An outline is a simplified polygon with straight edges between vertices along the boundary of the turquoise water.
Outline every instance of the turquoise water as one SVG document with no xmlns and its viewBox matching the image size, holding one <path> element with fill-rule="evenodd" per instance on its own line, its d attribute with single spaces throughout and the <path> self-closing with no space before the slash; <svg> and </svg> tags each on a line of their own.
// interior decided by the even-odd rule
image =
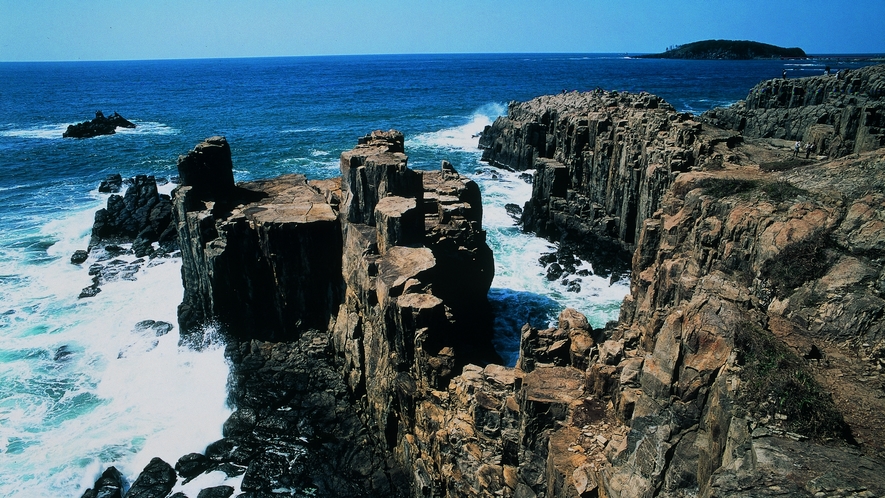
<svg viewBox="0 0 885 498">
<path fill-rule="evenodd" d="M 94 211 L 105 204 L 107 195 L 96 192 L 99 181 L 112 172 L 128 176 L 146 173 L 165 179 L 176 174 L 176 159 L 206 137 L 223 134 L 231 144 L 237 181 L 299 171 L 315 179 L 337 175 L 338 156 L 371 130 L 396 128 L 405 133 L 411 167 L 434 170 L 444 158 L 480 184 L 486 205 L 484 222 L 497 264 L 491 297 L 497 312 L 497 346 L 509 363 L 514 361 L 520 325 L 546 326 L 565 305 L 582 310 L 597 327 L 616 317 L 628 283 L 611 283 L 604 276 L 584 278 L 580 293 L 569 292 L 558 282 L 547 282 L 537 256 L 552 249 L 550 243 L 522 233 L 503 209 L 506 203 L 524 204 L 532 188 L 516 175 L 480 164 L 474 134 L 505 112 L 507 102 L 568 90 L 606 89 L 656 92 L 682 111 L 698 112 L 743 98 L 753 84 L 789 69 L 790 77 L 822 73 L 823 63 L 635 60 L 606 55 L 517 55 L 374 56 L 170 61 L 48 63 L 0 63 L 0 435 L 0 496 L 79 496 L 107 465 L 116 465 L 130 479 L 155 455 L 172 463 L 183 454 L 200 450 L 221 436 L 221 425 L 231 410 L 225 404 L 227 367 L 219 344 L 197 352 L 179 348 L 177 327 L 161 338 L 135 330 L 135 323 L 148 319 L 176 323 L 175 310 L 181 298 L 180 263 L 174 258 L 150 262 L 139 269 L 134 279 L 109 283 L 92 299 L 77 299 L 80 290 L 91 283 L 86 268 L 68 263 L 73 250 L 86 248 Z M 118 112 L 138 126 L 115 135 L 83 140 L 61 139 L 65 126 L 91 118 L 95 110 Z"/>
</svg>

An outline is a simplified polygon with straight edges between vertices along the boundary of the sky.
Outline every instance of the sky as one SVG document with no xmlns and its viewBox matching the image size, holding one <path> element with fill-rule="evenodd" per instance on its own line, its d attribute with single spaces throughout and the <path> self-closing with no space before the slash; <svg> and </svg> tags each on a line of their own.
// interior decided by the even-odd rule
<svg viewBox="0 0 885 498">
<path fill-rule="evenodd" d="M 495 0 L 325 0 L 319 1 L 281 0 L 0 0 L 0 61 L 57 61 L 157 59 L 411 53 L 658 53 L 673 45 L 709 39 L 751 40 L 787 47 L 800 47 L 810 54 L 885 53 L 885 0 L 603 0 Z"/>
</svg>

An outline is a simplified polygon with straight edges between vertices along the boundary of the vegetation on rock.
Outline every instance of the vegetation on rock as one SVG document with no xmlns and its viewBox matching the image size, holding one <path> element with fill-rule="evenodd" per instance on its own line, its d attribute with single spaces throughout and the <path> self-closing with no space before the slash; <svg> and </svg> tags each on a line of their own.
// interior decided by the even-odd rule
<svg viewBox="0 0 885 498">
<path fill-rule="evenodd" d="M 766 59 L 777 58 L 805 58 L 806 54 L 800 47 L 786 48 L 754 41 L 716 40 L 706 40 L 670 47 L 663 53 L 638 56 L 644 58 L 687 59 L 700 59 L 709 60 L 713 59 L 732 60 Z"/>
<path fill-rule="evenodd" d="M 832 398 L 815 380 L 804 359 L 769 332 L 762 329 L 756 324 L 745 322 L 735 332 L 735 345 L 738 350 L 738 362 L 743 367 L 740 374 L 743 385 L 741 397 L 755 417 L 781 420 L 786 430 L 815 439 L 850 439 L 850 432 Z"/>
</svg>

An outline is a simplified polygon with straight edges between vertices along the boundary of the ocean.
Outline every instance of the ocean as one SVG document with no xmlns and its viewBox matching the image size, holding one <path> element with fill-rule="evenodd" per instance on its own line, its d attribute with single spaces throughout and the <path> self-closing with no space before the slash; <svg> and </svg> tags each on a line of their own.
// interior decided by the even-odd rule
<svg viewBox="0 0 885 498">
<path fill-rule="evenodd" d="M 532 189 L 518 174 L 482 165 L 475 135 L 506 110 L 508 102 L 564 91 L 601 89 L 655 92 L 681 111 L 696 113 L 742 99 L 759 80 L 779 77 L 785 68 L 791 77 L 821 74 L 827 63 L 837 69 L 864 64 L 846 61 L 682 61 L 631 59 L 623 54 L 424 55 L 90 62 L 0 63 L 0 440 L 0 497 L 78 497 L 111 464 L 132 481 L 154 455 L 171 463 L 221 437 L 221 425 L 232 410 L 226 403 L 228 366 L 217 340 L 197 352 L 178 346 L 176 308 L 181 299 L 180 260 L 169 258 L 144 262 L 134 276 L 107 283 L 95 297 L 79 299 L 80 289 L 91 285 L 88 264 L 72 265 L 70 254 L 87 246 L 94 212 L 106 204 L 108 195 L 97 192 L 98 183 L 111 173 L 155 175 L 165 193 L 172 191 L 177 159 L 206 137 L 223 134 L 231 144 L 236 180 L 241 181 L 295 172 L 319 179 L 338 175 L 338 156 L 371 130 L 395 128 L 404 133 L 411 168 L 436 169 L 444 158 L 479 183 L 484 197 L 484 223 L 497 265 L 490 297 L 496 312 L 496 345 L 508 364 L 515 362 L 520 328 L 526 322 L 546 328 L 567 305 L 585 313 L 595 327 L 616 319 L 629 282 L 598 274 L 583 278 L 579 292 L 571 292 L 559 281 L 549 281 L 537 257 L 554 249 L 549 242 L 523 233 L 503 207 L 508 203 L 524 204 Z M 113 135 L 86 139 L 62 139 L 66 126 L 92 118 L 95 111 L 118 112 L 138 126 Z M 144 319 L 175 324 L 171 332 L 159 337 L 134 326 Z"/>
</svg>

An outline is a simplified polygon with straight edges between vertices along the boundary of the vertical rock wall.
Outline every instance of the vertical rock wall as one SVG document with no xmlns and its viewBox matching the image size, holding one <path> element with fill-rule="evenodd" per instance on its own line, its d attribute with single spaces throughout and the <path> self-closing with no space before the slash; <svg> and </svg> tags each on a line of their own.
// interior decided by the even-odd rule
<svg viewBox="0 0 885 498">
<path fill-rule="evenodd" d="M 570 93 L 539 97 L 527 102 L 510 104 L 507 116 L 499 118 L 483 132 L 479 145 L 484 148 L 483 159 L 496 166 L 519 170 L 535 169 L 532 198 L 525 206 L 522 221 L 525 229 L 554 240 L 579 245 L 585 254 L 616 253 L 633 250 L 637 241 L 642 222 L 658 209 L 663 196 L 677 175 L 704 161 L 709 144 L 698 142 L 700 126 L 690 115 L 676 113 L 668 103 L 653 95 L 597 91 L 587 93 Z"/>
<path fill-rule="evenodd" d="M 304 328 L 324 328 L 341 298 L 341 231 L 337 215 L 321 194 L 309 186 L 303 175 L 289 175 L 273 181 L 260 181 L 234 185 L 229 147 L 223 137 L 213 137 L 178 160 L 183 184 L 174 191 L 174 215 L 182 245 L 182 275 L 185 289 L 183 301 L 179 308 L 179 320 L 183 334 L 198 333 L 205 324 L 215 323 L 236 337 L 269 340 L 293 339 Z"/>
</svg>

